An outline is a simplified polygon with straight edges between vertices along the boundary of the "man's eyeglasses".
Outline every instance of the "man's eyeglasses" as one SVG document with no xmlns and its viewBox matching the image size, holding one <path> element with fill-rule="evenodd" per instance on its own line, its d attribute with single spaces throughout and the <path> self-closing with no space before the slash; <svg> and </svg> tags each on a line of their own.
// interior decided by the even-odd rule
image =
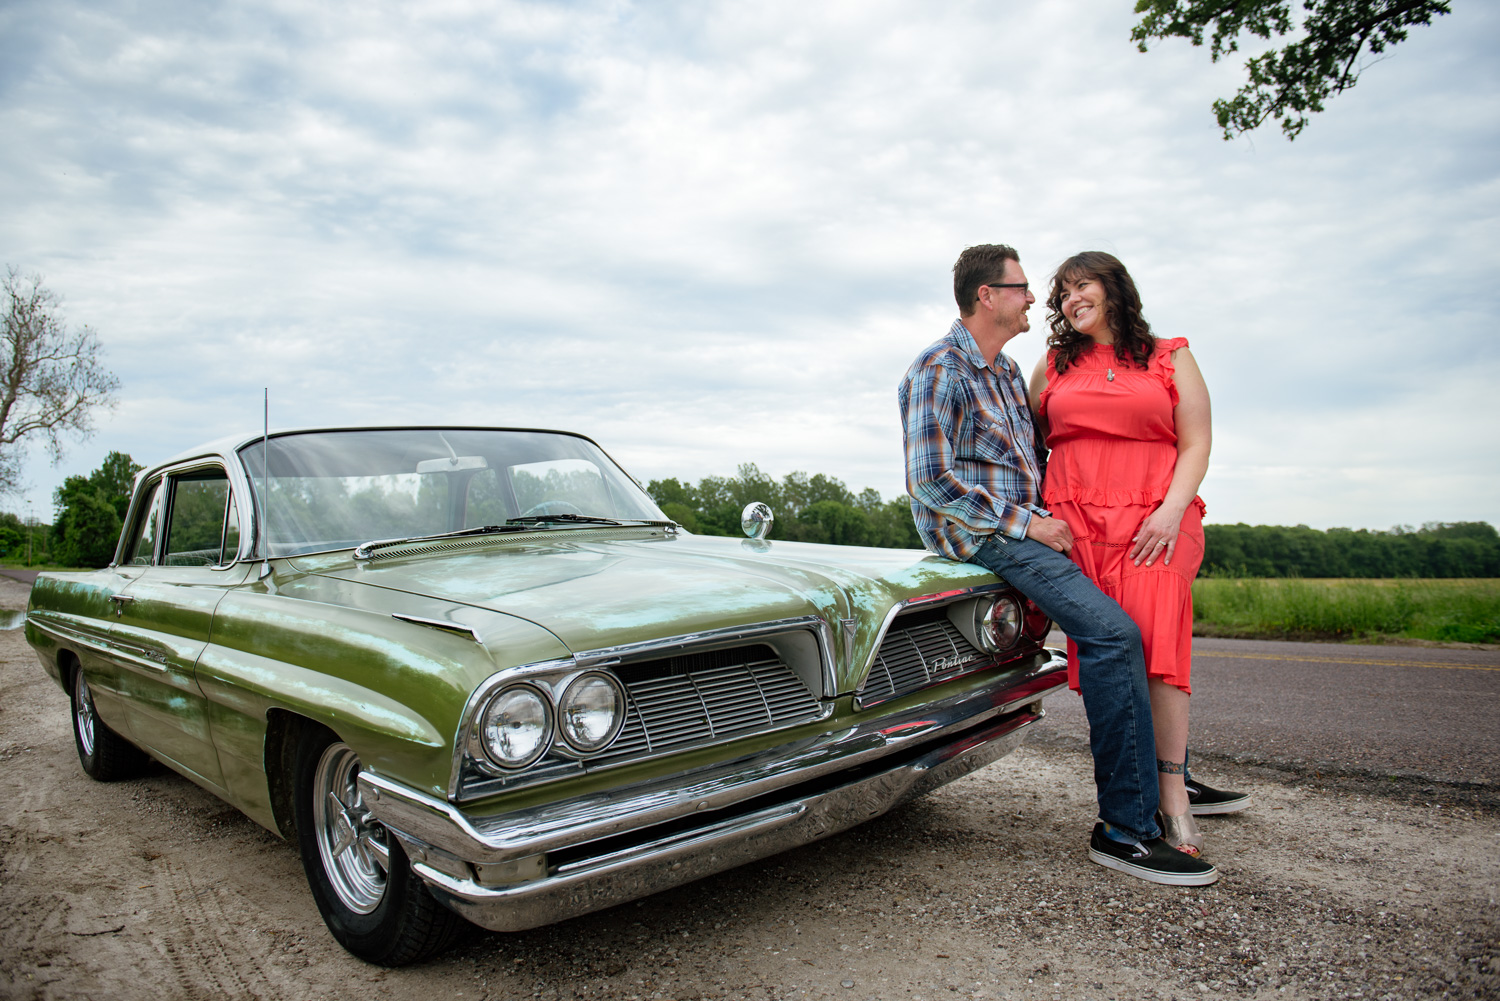
<svg viewBox="0 0 1500 1001">
<path fill-rule="evenodd" d="M 990 282 L 984 284 L 989 287 L 994 288 L 1018 288 L 1029 292 L 1029 282 L 1015 283 L 996 283 Z"/>
</svg>

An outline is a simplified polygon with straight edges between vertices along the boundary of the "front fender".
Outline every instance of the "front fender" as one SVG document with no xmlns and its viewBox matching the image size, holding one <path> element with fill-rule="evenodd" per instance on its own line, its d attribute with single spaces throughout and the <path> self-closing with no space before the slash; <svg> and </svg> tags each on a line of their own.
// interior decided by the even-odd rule
<svg viewBox="0 0 1500 1001">
<path fill-rule="evenodd" d="M 401 613 L 441 618 L 440 610 L 422 608 L 408 596 L 365 594 L 365 608 L 311 600 L 257 585 L 230 593 L 217 609 L 211 643 L 200 658 L 196 678 L 209 703 L 210 721 L 227 783 L 238 807 L 275 830 L 266 771 L 266 738 L 269 715 L 278 710 L 327 726 L 359 754 L 363 767 L 434 795 L 446 796 L 453 766 L 453 748 L 465 703 L 480 682 L 505 666 L 568 656 L 558 639 L 531 623 L 490 612 L 479 639 L 398 619 L 380 604 L 399 601 Z"/>
</svg>

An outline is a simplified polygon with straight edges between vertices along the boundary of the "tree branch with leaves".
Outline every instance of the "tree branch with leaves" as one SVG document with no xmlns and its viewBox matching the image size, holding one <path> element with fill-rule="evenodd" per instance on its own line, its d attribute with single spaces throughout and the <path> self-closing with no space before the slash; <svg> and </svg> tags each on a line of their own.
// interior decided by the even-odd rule
<svg viewBox="0 0 1500 1001">
<path fill-rule="evenodd" d="M 26 439 L 41 439 L 54 462 L 62 458 L 65 437 L 86 438 L 93 433 L 94 411 L 114 408 L 118 379 L 101 364 L 102 350 L 96 332 L 87 326 L 71 331 L 61 317 L 61 299 L 44 285 L 40 275 L 25 275 L 11 265 L 0 285 L 4 298 L 4 327 L 0 350 L 0 493 L 19 490 L 23 456 L 19 444 Z"/>
<path fill-rule="evenodd" d="M 1293 140 L 1308 123 L 1308 114 L 1324 111 L 1325 100 L 1353 87 L 1363 69 L 1361 57 L 1378 55 L 1407 38 L 1410 27 L 1429 25 L 1434 17 L 1451 13 L 1450 3 L 1436 0 L 1305 0 L 1299 38 L 1246 61 L 1247 82 L 1232 99 L 1217 99 L 1212 106 L 1226 140 L 1250 131 L 1274 117 L 1289 140 Z M 1151 40 L 1181 37 L 1200 47 L 1208 33 L 1212 62 L 1239 50 L 1240 38 L 1247 33 L 1265 40 L 1287 36 L 1298 30 L 1289 2 L 1270 0 L 1138 0 L 1134 11 L 1143 15 L 1130 36 L 1143 53 Z"/>
</svg>

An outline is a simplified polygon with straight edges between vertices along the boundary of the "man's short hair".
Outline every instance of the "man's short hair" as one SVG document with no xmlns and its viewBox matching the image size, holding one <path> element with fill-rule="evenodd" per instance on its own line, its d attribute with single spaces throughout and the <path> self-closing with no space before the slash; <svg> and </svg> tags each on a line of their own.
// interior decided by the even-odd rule
<svg viewBox="0 0 1500 1001">
<path fill-rule="evenodd" d="M 1003 281 L 1006 261 L 1013 260 L 1019 263 L 1019 255 L 1013 247 L 1001 244 L 986 244 L 968 247 L 960 255 L 953 267 L 954 281 L 954 295 L 962 316 L 972 316 L 977 298 L 977 291 L 980 286 Z"/>
</svg>

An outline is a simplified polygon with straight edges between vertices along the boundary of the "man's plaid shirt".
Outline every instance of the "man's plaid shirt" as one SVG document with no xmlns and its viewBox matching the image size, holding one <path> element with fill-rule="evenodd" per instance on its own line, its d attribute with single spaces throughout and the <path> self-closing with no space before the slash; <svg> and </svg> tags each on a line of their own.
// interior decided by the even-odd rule
<svg viewBox="0 0 1500 1001">
<path fill-rule="evenodd" d="M 1044 451 L 1029 409 L 1025 382 L 1016 363 L 1001 351 L 992 364 L 983 358 L 973 337 L 961 321 L 955 321 L 948 334 L 922 352 L 908 370 L 898 391 L 904 431 L 907 486 L 916 525 L 927 548 L 957 561 L 966 561 L 995 532 L 1023 539 L 1032 513 L 1050 514 L 1040 506 Z"/>
</svg>

